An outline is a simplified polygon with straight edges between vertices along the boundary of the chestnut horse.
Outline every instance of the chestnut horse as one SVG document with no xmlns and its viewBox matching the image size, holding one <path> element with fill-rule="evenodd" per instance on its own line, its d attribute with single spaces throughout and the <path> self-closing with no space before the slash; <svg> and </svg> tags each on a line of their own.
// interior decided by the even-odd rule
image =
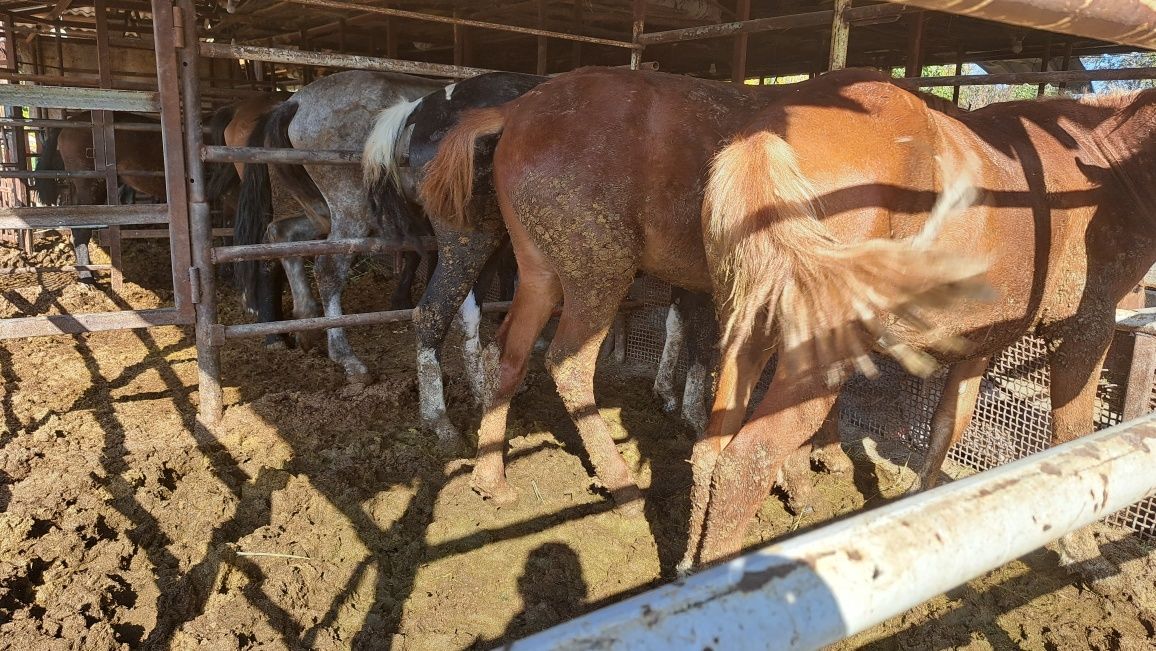
<svg viewBox="0 0 1156 651">
<path fill-rule="evenodd" d="M 958 351 L 934 353 L 939 361 L 953 365 L 933 421 L 931 449 L 921 473 L 923 485 L 932 485 L 947 448 L 960 437 L 972 417 L 981 377 L 991 356 L 1030 332 L 1048 342 L 1053 444 L 1093 431 L 1093 405 L 1101 369 L 1113 332 L 1115 306 L 1156 261 L 1156 197 L 1152 182 L 1156 161 L 1156 90 L 1097 98 L 1009 102 L 967 113 L 946 102 L 911 91 L 883 74 L 849 70 L 802 83 L 760 111 L 715 160 L 707 188 L 703 219 L 716 295 L 728 296 L 719 313 L 726 324 L 720 387 L 708 436 L 696 446 L 693 536 L 683 566 L 695 558 L 707 563 L 738 552 L 748 523 L 767 493 L 769 471 L 818 427 L 833 406 L 839 385 L 778 372 L 750 422 L 743 426 L 727 412 L 742 396 L 735 389 L 755 382 L 767 350 L 774 347 L 782 331 L 788 354 L 794 345 L 783 309 L 791 287 L 780 265 L 797 264 L 797 256 L 776 264 L 761 252 L 776 222 L 821 223 L 842 241 L 911 236 L 930 220 L 931 198 L 946 182 L 933 173 L 942 161 L 962 161 L 982 195 L 958 217 L 943 220 L 940 241 L 959 253 L 989 262 L 989 280 L 999 295 L 999 302 L 963 302 L 947 312 L 929 309 L 922 317 L 942 324 L 937 334 L 971 343 Z M 813 307 L 834 318 L 852 307 L 820 293 Z M 926 351 L 926 340 L 904 336 L 904 343 Z M 835 246 L 822 238 L 809 248 L 820 251 Z M 773 317 L 753 310 L 769 303 Z"/>
<path fill-rule="evenodd" d="M 462 208 L 470 198 L 475 138 L 502 132 L 494 157 L 494 179 L 501 211 L 517 256 L 520 280 L 511 310 L 498 332 L 498 349 L 487 348 L 496 383 L 486 401 L 473 480 L 475 487 L 499 502 L 517 499 L 504 474 L 505 424 L 510 398 L 523 377 L 531 347 L 558 300 L 564 298 L 563 313 L 546 361 L 601 482 L 625 512 L 640 511 L 640 492 L 593 400 L 593 377 L 598 349 L 638 270 L 685 289 L 710 293 L 712 286 L 700 222 L 705 175 L 711 156 L 755 111 L 791 89 L 718 83 L 667 74 L 609 69 L 584 69 L 557 77 L 505 106 L 466 113 L 445 139 L 421 189 L 423 203 L 433 218 L 459 221 L 470 217 Z M 888 242 L 844 249 L 842 263 L 847 271 L 829 274 L 862 284 L 861 276 L 873 280 L 871 259 L 883 252 L 904 257 L 916 271 L 875 297 L 882 307 L 909 288 L 954 279 L 930 253 Z M 808 338 L 836 333 L 813 333 L 816 323 L 794 323 Z M 774 261 L 785 243 L 773 239 L 764 252 Z M 804 292 L 810 279 L 799 273 L 799 284 Z M 827 272 L 830 262 L 819 260 L 819 271 Z"/>
<path fill-rule="evenodd" d="M 164 172 L 164 156 L 160 137 L 156 132 L 115 130 L 115 154 L 118 172 L 122 183 L 132 189 L 164 200 L 166 193 L 165 179 L 162 175 L 150 176 L 123 175 L 124 171 L 149 171 Z M 92 128 L 68 127 L 48 130 L 36 166 L 36 171 L 89 171 L 94 169 L 94 144 Z M 106 187 L 104 178 L 74 178 L 66 180 L 73 188 L 71 199 L 74 205 L 102 205 L 106 203 Z M 35 179 L 32 185 L 44 205 L 56 205 L 60 199 L 59 180 L 50 178 Z M 86 228 L 72 228 L 77 266 L 91 264 L 88 248 L 92 229 Z M 129 113 L 113 113 L 113 122 L 155 123 L 155 120 Z M 90 122 L 92 118 L 90 111 L 67 116 L 72 120 Z M 93 282 L 92 271 L 80 270 L 77 277 L 83 282 Z"/>
</svg>

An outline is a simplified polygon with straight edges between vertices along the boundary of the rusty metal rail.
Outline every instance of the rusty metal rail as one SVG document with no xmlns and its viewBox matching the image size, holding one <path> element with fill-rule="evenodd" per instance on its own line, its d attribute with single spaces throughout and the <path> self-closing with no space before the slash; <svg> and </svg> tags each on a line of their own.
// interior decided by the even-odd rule
<svg viewBox="0 0 1156 651">
<path fill-rule="evenodd" d="M 201 158 L 202 162 L 229 163 L 319 164 L 360 165 L 362 152 L 347 150 L 309 150 L 247 147 L 201 146 Z"/>
<path fill-rule="evenodd" d="M 259 260 L 341 254 L 378 254 L 414 251 L 437 251 L 437 243 L 434 237 L 418 237 L 418 246 L 379 238 L 358 238 L 244 245 L 217 247 L 212 248 L 212 260 L 215 265 L 246 260 Z"/>
</svg>

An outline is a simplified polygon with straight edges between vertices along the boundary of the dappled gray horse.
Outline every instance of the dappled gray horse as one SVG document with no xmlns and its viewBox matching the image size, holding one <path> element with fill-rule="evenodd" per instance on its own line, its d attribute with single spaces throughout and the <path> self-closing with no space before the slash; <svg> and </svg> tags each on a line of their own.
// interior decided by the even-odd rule
<svg viewBox="0 0 1156 651">
<path fill-rule="evenodd" d="M 379 112 L 402 101 L 414 100 L 444 86 L 444 82 L 391 73 L 348 71 L 323 77 L 303 87 L 269 116 L 266 145 L 308 150 L 361 150 Z M 329 232 L 328 239 L 342 239 L 374 236 L 392 238 L 397 236 L 394 226 L 370 216 L 361 170 L 356 165 L 278 165 L 274 167 L 288 179 L 307 175 L 310 182 L 288 183 L 290 191 L 315 185 L 322 195 L 321 201 L 305 192 L 297 197 L 320 232 Z M 342 315 L 341 296 L 352 261 L 351 254 L 318 255 L 314 269 L 325 316 Z M 349 382 L 367 383 L 373 379 L 367 367 L 354 353 L 342 327 L 327 330 L 329 357 L 342 366 Z"/>
</svg>

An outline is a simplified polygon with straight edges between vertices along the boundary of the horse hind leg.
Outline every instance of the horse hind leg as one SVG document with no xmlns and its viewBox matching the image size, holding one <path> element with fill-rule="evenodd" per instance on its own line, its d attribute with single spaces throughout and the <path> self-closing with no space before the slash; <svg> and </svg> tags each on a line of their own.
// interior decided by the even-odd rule
<svg viewBox="0 0 1156 651">
<path fill-rule="evenodd" d="M 457 447 L 463 441 L 447 415 L 444 397 L 443 375 L 439 353 L 456 313 L 465 334 L 463 345 L 463 360 L 475 399 L 483 404 L 484 378 L 479 331 L 480 323 L 480 310 L 471 289 L 487 258 L 500 243 L 500 236 L 480 232 L 470 235 L 467 243 L 460 242 L 461 234 L 451 234 L 439 239 L 439 245 L 444 251 L 414 314 L 414 326 L 417 337 L 417 361 L 420 414 L 425 425 L 435 431 L 443 448 Z"/>
<path fill-rule="evenodd" d="M 412 251 L 400 253 L 401 265 L 401 271 L 398 277 L 398 281 L 389 301 L 389 310 L 395 310 L 410 309 L 414 306 L 412 298 L 412 290 L 416 275 L 422 259 L 420 253 Z"/>
<path fill-rule="evenodd" d="M 676 301 L 669 306 L 665 323 L 665 337 L 662 351 L 652 390 L 655 395 L 660 400 L 662 409 L 666 414 L 674 413 L 678 407 L 678 397 L 675 391 L 675 374 L 679 358 L 684 345 L 684 336 L 683 317 L 680 304 Z"/>
<path fill-rule="evenodd" d="M 587 286 L 576 290 L 572 285 L 566 288 L 563 311 L 546 359 L 548 367 L 564 404 L 574 422 L 600 482 L 611 494 L 623 515 L 641 514 L 642 496 L 631 472 L 616 446 L 608 426 L 597 409 L 594 393 L 594 378 L 599 349 L 611 326 L 622 298 L 626 296 L 632 281 L 632 274 L 625 274 L 621 280 L 608 278 L 604 283 L 582 283 Z"/>
<path fill-rule="evenodd" d="M 92 229 L 86 228 L 73 228 L 71 230 L 74 253 L 77 267 L 86 267 L 91 265 L 91 257 L 89 249 L 92 233 Z M 82 283 L 89 284 L 95 284 L 95 277 L 92 271 L 87 269 L 77 269 L 77 280 Z"/>
<path fill-rule="evenodd" d="M 711 296 L 703 293 L 687 292 L 682 301 L 681 308 L 686 315 L 686 336 L 689 341 L 689 363 L 685 380 L 682 401 L 682 419 L 700 436 L 705 432 L 709 419 L 708 410 L 712 389 L 710 379 L 718 333 L 717 321 Z"/>
<path fill-rule="evenodd" d="M 297 257 L 281 258 L 281 264 L 293 298 L 293 315 L 296 320 L 320 316 L 321 309 L 313 294 L 303 258 Z M 285 242 L 315 240 L 324 236 L 317 229 L 313 221 L 304 215 L 277 220 L 269 225 L 266 232 L 266 242 Z M 299 331 L 294 334 L 298 347 L 305 351 L 313 350 L 320 342 L 320 334 L 316 331 Z"/>
<path fill-rule="evenodd" d="M 932 488 L 938 483 L 939 475 L 949 449 L 957 443 L 971 423 L 979 393 L 982 375 L 987 369 L 989 357 L 981 357 L 954 364 L 948 372 L 943 391 L 932 418 L 929 444 L 924 460 L 908 493 L 913 494 L 922 490 Z"/>
<path fill-rule="evenodd" d="M 318 255 L 314 269 L 325 316 L 335 317 L 343 315 L 341 298 L 354 257 L 349 254 Z M 343 327 L 334 327 L 327 330 L 328 352 L 330 359 L 342 367 L 349 383 L 365 385 L 373 382 L 373 376 L 365 365 L 354 353 Z M 368 236 L 369 228 L 367 224 L 350 220 L 342 220 L 334 217 L 329 239 L 359 238 Z"/>
<path fill-rule="evenodd" d="M 488 388 L 478 438 L 478 454 L 470 485 L 475 491 L 499 504 L 507 504 L 516 501 L 518 492 L 509 485 L 505 475 L 505 447 L 507 418 L 510 401 L 525 376 L 528 362 L 536 339 L 550 317 L 554 307 L 561 296 L 561 287 L 556 277 L 550 272 L 539 267 L 520 264 L 521 280 L 515 292 L 512 305 L 498 332 L 496 345 L 488 346 L 483 356 Z"/>
<path fill-rule="evenodd" d="M 1101 372 L 1114 331 L 1114 321 L 1110 312 L 1106 309 L 1103 314 L 1084 315 L 1071 327 L 1065 329 L 1057 339 L 1058 343 L 1049 358 L 1051 385 L 1050 395 L 1052 411 L 1052 444 L 1068 442 L 1089 433 L 1094 429 L 1094 405 Z M 1061 565 L 1078 574 L 1095 589 L 1108 588 L 1118 571 L 1111 562 L 1101 556 L 1091 528 L 1087 527 L 1060 538 L 1057 542 Z"/>
</svg>

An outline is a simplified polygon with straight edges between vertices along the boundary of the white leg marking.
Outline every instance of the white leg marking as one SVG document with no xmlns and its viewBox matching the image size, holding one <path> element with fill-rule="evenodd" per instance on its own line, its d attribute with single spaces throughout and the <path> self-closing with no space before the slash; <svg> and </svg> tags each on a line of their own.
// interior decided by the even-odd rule
<svg viewBox="0 0 1156 651">
<path fill-rule="evenodd" d="M 707 373 L 706 367 L 702 363 L 695 361 L 688 370 L 684 389 L 682 411 L 683 419 L 694 428 L 697 435 L 704 433 L 708 422 L 705 393 L 706 389 Z"/>
<path fill-rule="evenodd" d="M 484 372 L 481 361 L 480 325 L 481 313 L 472 290 L 467 296 L 459 311 L 459 321 L 464 336 L 462 357 L 465 369 L 470 381 L 471 390 L 476 402 L 480 404 L 483 398 L 484 384 Z"/>
<path fill-rule="evenodd" d="M 419 407 L 420 415 L 424 423 L 435 431 L 442 446 L 454 446 L 461 438 L 447 416 L 445 403 L 442 370 L 434 349 L 419 347 L 417 357 L 417 373 L 419 396 Z"/>
<path fill-rule="evenodd" d="M 666 335 L 663 349 L 653 387 L 654 392 L 663 402 L 662 408 L 666 413 L 673 413 L 677 407 L 677 398 L 674 387 L 674 376 L 677 362 L 683 346 L 684 332 L 681 314 L 675 305 L 670 305 L 666 320 Z"/>
</svg>

